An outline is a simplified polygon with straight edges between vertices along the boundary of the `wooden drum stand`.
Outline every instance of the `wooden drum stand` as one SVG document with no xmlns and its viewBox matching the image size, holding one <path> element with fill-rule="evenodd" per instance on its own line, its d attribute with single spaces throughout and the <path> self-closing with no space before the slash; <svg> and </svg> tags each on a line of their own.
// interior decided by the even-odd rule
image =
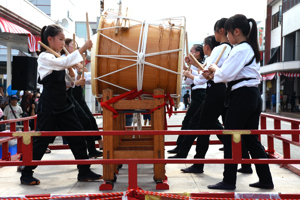
<svg viewBox="0 0 300 200">
<path fill-rule="evenodd" d="M 123 136 L 111 135 L 103 135 L 103 159 L 164 159 L 164 135 L 149 135 L 133 138 L 132 135 Z M 122 100 L 110 105 L 116 110 L 150 110 L 164 103 L 164 98 L 155 98 L 148 100 Z M 117 118 L 113 119 L 113 113 L 109 110 L 103 107 L 103 131 L 125 130 L 125 113 L 119 113 Z M 104 183 L 100 186 L 99 190 L 112 190 L 115 182 L 117 178 L 115 173 L 118 173 L 117 164 L 103 164 L 103 175 Z M 154 179 L 157 184 L 155 189 L 170 189 L 166 182 L 165 169 L 165 164 L 154 164 Z M 165 130 L 165 108 L 163 107 L 154 111 L 151 116 L 151 130 Z M 103 102 L 113 98 L 113 90 L 109 89 L 105 89 L 103 92 Z M 156 96 L 160 95 L 164 95 L 164 90 L 160 89 L 155 89 L 153 94 Z"/>
</svg>

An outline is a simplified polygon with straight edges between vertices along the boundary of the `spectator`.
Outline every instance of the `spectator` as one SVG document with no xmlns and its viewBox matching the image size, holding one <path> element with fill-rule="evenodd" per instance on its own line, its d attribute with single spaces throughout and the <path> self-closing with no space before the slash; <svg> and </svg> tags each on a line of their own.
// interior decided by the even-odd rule
<svg viewBox="0 0 300 200">
<path fill-rule="evenodd" d="M 8 97 L 7 97 L 5 93 L 4 95 L 4 87 L 2 86 L 0 86 L 0 107 L 3 111 L 8 103 Z"/>
<path fill-rule="evenodd" d="M 295 112 L 295 106 L 296 98 L 296 94 L 297 93 L 293 92 L 290 99 L 291 107 L 291 112 Z"/>
<path fill-rule="evenodd" d="M 276 110 L 276 94 L 274 93 L 271 97 L 272 101 L 271 102 L 271 110 L 273 113 L 273 109 L 275 106 L 275 112 Z"/>
<path fill-rule="evenodd" d="M 16 119 L 21 118 L 21 116 L 23 112 L 22 108 L 21 107 L 17 105 L 18 99 L 19 98 L 15 95 L 12 95 L 11 98 L 11 102 L 8 107 L 7 105 L 4 110 L 4 120 Z"/>
<path fill-rule="evenodd" d="M 187 90 L 185 95 L 183 97 L 183 102 L 185 106 L 185 110 L 187 110 L 187 109 L 190 104 L 190 97 L 189 90 Z"/>
</svg>

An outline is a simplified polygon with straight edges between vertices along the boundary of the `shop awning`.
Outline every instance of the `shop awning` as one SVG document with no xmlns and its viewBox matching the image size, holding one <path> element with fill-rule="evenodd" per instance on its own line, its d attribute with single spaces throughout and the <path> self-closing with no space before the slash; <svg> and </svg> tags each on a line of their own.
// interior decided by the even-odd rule
<svg viewBox="0 0 300 200">
<path fill-rule="evenodd" d="M 290 77 L 300 77 L 300 73 L 294 73 L 290 72 L 284 73 L 280 72 L 278 73 L 280 77 L 282 74 L 283 76 Z M 264 81 L 265 80 L 272 80 L 276 74 L 277 73 L 270 73 L 272 74 L 268 74 L 262 75 Z"/>
<path fill-rule="evenodd" d="M 262 75 L 263 80 L 272 80 L 276 74 L 277 73 L 272 73 L 270 74 Z"/>
<path fill-rule="evenodd" d="M 0 18 L 0 29 L 2 33 L 22 34 L 24 34 L 28 35 L 28 47 L 30 52 L 35 52 L 38 48 L 38 41 L 40 41 L 40 37 L 35 36 L 30 33 L 30 32 L 23 28 L 1 17 Z"/>
<path fill-rule="evenodd" d="M 280 71 L 279 76 L 281 76 L 282 75 L 288 77 L 300 77 L 300 73 L 281 73 Z"/>
</svg>

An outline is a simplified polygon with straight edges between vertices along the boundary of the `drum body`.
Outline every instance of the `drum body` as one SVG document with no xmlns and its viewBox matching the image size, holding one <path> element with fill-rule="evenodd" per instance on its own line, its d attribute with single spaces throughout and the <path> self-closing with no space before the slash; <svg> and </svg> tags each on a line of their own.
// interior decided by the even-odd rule
<svg viewBox="0 0 300 200">
<path fill-rule="evenodd" d="M 120 27 L 116 35 L 116 28 L 117 19 L 106 16 L 102 16 L 99 25 L 96 44 L 95 43 L 92 52 L 92 86 L 93 94 L 99 97 L 104 89 L 108 88 L 112 89 L 114 94 L 121 94 L 140 87 L 143 92 L 153 93 L 153 89 L 162 88 L 166 94 L 172 94 L 174 98 L 180 98 L 181 90 L 181 74 L 183 59 L 184 40 L 185 28 L 185 19 L 182 25 L 171 27 L 166 27 L 161 24 L 147 24 L 132 20 L 130 20 L 130 27 L 126 29 Z"/>
</svg>

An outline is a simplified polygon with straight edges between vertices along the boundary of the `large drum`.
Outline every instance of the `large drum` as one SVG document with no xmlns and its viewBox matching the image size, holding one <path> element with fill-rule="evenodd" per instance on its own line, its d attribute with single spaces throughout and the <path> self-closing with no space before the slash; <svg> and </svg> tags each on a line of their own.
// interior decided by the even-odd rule
<svg viewBox="0 0 300 200">
<path fill-rule="evenodd" d="M 153 22 L 140 21 L 127 18 L 121 18 L 111 15 L 103 15 L 100 20 L 97 36 L 97 41 L 94 45 L 92 52 L 92 86 L 93 94 L 97 97 L 101 97 L 103 89 L 109 88 L 112 89 L 114 94 L 121 94 L 136 88 L 145 92 L 152 93 L 154 89 L 161 88 L 175 99 L 179 99 L 181 92 L 181 84 L 182 80 L 181 73 L 183 61 L 184 40 L 185 30 L 185 18 L 183 17 L 152 21 Z M 129 20 L 125 23 L 131 24 L 126 28 L 122 27 L 123 20 Z"/>
</svg>

